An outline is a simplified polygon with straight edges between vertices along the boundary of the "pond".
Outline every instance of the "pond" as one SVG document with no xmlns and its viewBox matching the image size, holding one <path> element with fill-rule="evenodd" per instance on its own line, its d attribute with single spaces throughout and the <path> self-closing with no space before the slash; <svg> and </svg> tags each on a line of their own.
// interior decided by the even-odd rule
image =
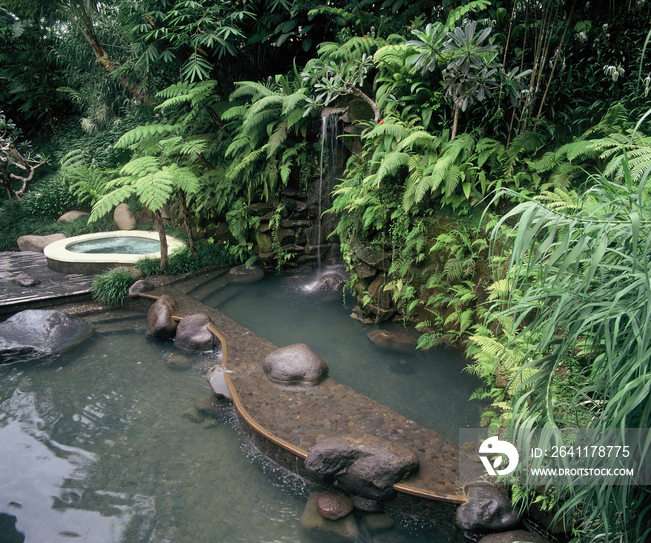
<svg viewBox="0 0 651 543">
<path fill-rule="evenodd" d="M 0 512 L 17 517 L 16 529 L 31 543 L 73 541 L 94 542 L 315 542 L 300 522 L 310 490 L 309 484 L 263 457 L 251 446 L 240 431 L 231 407 L 227 407 L 215 418 L 199 418 L 193 403 L 211 392 L 204 377 L 206 369 L 217 361 L 211 356 L 193 356 L 191 370 L 181 372 L 168 369 L 165 361 L 176 351 L 172 343 L 152 341 L 145 337 L 146 320 L 139 319 L 101 325 L 89 343 L 58 357 L 0 367 Z M 438 542 L 463 540 L 462 534 L 448 527 L 434 528 L 409 519 L 398 519 L 397 529 L 363 540 L 367 542 Z M 0 528 L 0 540 L 14 540 Z"/>
<path fill-rule="evenodd" d="M 442 347 L 424 351 L 402 353 L 379 348 L 367 336 L 371 331 L 380 329 L 405 333 L 406 329 L 401 323 L 364 324 L 351 318 L 351 309 L 357 302 L 351 294 L 344 297 L 343 292 L 313 291 L 308 289 L 314 281 L 314 270 L 308 270 L 301 273 L 288 273 L 268 275 L 261 281 L 249 284 L 225 283 L 221 277 L 195 294 L 206 304 L 280 347 L 296 343 L 306 343 L 329 365 L 331 377 L 450 439 L 458 443 L 460 428 L 480 428 L 480 416 L 484 403 L 468 400 L 471 394 L 483 385 L 479 379 L 463 370 L 468 362 L 460 350 Z"/>
</svg>

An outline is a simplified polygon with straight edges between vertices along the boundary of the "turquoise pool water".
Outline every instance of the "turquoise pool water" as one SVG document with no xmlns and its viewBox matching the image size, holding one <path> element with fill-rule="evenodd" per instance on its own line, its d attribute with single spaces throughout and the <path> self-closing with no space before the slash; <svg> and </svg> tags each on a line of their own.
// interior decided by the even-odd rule
<svg viewBox="0 0 651 543">
<path fill-rule="evenodd" d="M 301 527 L 300 520 L 311 488 L 306 482 L 269 461 L 252 448 L 239 429 L 232 408 L 227 407 L 214 418 L 200 418 L 193 406 L 196 400 L 211 393 L 203 373 L 217 361 L 210 356 L 193 356 L 191 370 L 181 372 L 168 369 L 165 362 L 175 351 L 172 343 L 152 341 L 145 337 L 146 322 L 141 318 L 107 326 L 98 324 L 98 331 L 86 345 L 58 357 L 0 367 L 0 512 L 17 518 L 16 527 L 28 543 L 85 542 L 211 543 L 216 542 L 314 542 L 313 535 Z M 431 527 L 410 519 L 398 519 L 396 530 L 359 539 L 360 543 L 463 542 L 463 535 L 449 527 Z M 10 536 L 0 528 L 0 541 Z"/>
<path fill-rule="evenodd" d="M 304 273 L 289 273 L 267 276 L 256 284 L 225 284 L 222 278 L 215 280 L 213 291 L 203 286 L 201 298 L 203 302 L 280 347 L 295 343 L 305 343 L 327 362 L 330 369 L 330 376 L 423 425 L 457 442 L 460 428 L 479 427 L 482 403 L 468 400 L 471 394 L 483 385 L 481 380 L 463 371 L 468 362 L 459 350 L 444 347 L 407 354 L 381 349 L 367 338 L 369 332 L 380 329 L 406 332 L 402 323 L 364 324 L 349 317 L 356 300 L 349 295 L 345 304 L 342 292 L 309 291 L 308 286 L 314 282 L 314 272 L 309 270 Z"/>
</svg>

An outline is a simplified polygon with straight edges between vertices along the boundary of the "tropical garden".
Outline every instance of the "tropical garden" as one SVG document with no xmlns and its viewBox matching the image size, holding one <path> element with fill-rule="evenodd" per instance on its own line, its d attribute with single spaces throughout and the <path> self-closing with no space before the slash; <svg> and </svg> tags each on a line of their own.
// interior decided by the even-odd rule
<svg viewBox="0 0 651 543">
<path fill-rule="evenodd" d="M 188 250 L 142 266 L 149 273 L 179 273 L 211 264 L 252 263 L 261 257 L 256 231 L 263 209 L 273 209 L 272 232 L 283 215 L 283 193 L 307 193 L 320 176 L 320 116 L 328 107 L 346 112 L 342 151 L 346 155 L 328 202 L 337 223 L 330 237 L 339 241 L 361 307 L 374 304 L 368 283 L 355 272 L 357 247 L 375 247 L 392 255 L 383 286 L 404 322 L 418 326 L 422 350 L 444 343 L 465 349 L 472 361 L 468 368 L 486 383 L 473 397 L 489 401 L 482 421 L 493 428 L 649 428 L 651 424 L 651 283 L 648 276 L 651 251 L 651 100 L 650 6 L 643 0 L 405 0 L 321 2 L 314 0 L 190 0 L 86 1 L 0 0 L 0 184 L 0 246 L 7 251 L 21 234 L 62 232 L 71 235 L 112 228 L 111 211 L 120 202 L 143 212 L 164 241 L 166 230 L 188 239 Z M 651 496 L 646 486 L 555 486 L 513 488 L 513 499 L 521 508 L 536 506 L 549 512 L 575 541 L 644 541 L 651 532 Z M 55 219 L 69 209 L 88 209 L 91 217 L 61 226 Z M 275 266 L 280 269 L 291 257 L 276 235 L 271 246 Z M 108 275 L 98 283 L 109 291 L 120 278 Z M 171 209 L 174 220 L 166 225 L 162 213 Z M 219 237 L 217 225 L 226 225 L 227 236 Z"/>
</svg>

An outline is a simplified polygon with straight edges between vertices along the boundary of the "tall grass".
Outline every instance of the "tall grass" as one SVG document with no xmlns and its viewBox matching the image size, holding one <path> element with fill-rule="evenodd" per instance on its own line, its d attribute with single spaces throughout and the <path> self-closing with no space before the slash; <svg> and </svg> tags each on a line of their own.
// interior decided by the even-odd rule
<svg viewBox="0 0 651 543">
<path fill-rule="evenodd" d="M 650 428 L 651 420 L 651 284 L 649 265 L 651 257 L 651 200 L 645 186 L 647 174 L 635 187 L 625 155 L 621 182 L 613 182 L 600 175 L 591 176 L 588 181 L 589 189 L 558 200 L 551 205 L 538 200 L 526 200 L 503 217 L 493 231 L 492 246 L 495 252 L 498 231 L 511 223 L 512 253 L 506 268 L 509 297 L 499 302 L 506 305 L 500 316 L 513 318 L 519 334 L 508 339 L 506 347 L 524 333 L 531 332 L 540 339 L 529 347 L 521 372 L 529 375 L 520 386 L 521 393 L 513 406 L 513 430 L 529 426 L 550 427 L 587 426 L 597 430 L 607 428 Z M 575 486 L 559 484 L 555 489 L 560 505 L 558 516 L 575 526 L 575 534 L 580 541 L 614 541 L 641 542 L 650 535 L 651 495 L 646 487 L 626 486 Z M 572 370 L 561 365 L 581 344 L 588 360 L 570 401 L 559 398 L 555 391 L 562 373 Z"/>
</svg>

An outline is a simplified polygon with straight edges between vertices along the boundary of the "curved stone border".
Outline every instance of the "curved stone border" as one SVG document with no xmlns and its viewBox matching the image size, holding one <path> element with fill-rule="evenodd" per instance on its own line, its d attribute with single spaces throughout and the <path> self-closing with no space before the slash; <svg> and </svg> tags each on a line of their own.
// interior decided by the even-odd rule
<svg viewBox="0 0 651 543">
<path fill-rule="evenodd" d="M 67 249 L 70 245 L 81 242 L 106 238 L 135 237 L 150 239 L 158 241 L 159 237 L 157 232 L 139 231 L 114 231 L 110 232 L 102 232 L 77 236 L 53 242 L 45 247 L 44 252 L 49 268 L 64 273 L 72 273 L 89 274 L 98 273 L 112 267 L 123 264 L 132 264 L 143 257 L 160 258 L 160 251 L 154 253 L 140 254 L 79 253 L 73 252 Z M 168 248 L 170 252 L 186 245 L 180 239 L 167 236 Z"/>
<path fill-rule="evenodd" d="M 238 416 L 246 422 L 248 427 L 253 430 L 256 434 L 264 438 L 281 449 L 290 453 L 303 460 L 307 458 L 309 452 L 278 437 L 261 425 L 251 417 L 244 407 L 237 391 L 229 375 L 225 372 L 224 379 L 232 396 L 233 400 Z M 465 503 L 466 499 L 452 499 L 446 496 L 441 496 L 401 482 L 397 483 L 393 486 L 394 490 L 404 495 L 412 497 L 446 503 L 452 505 L 460 505 Z M 228 359 L 228 350 L 226 342 L 224 338 L 221 334 L 213 325 L 209 325 L 207 329 L 216 336 L 220 342 L 222 349 L 222 365 L 226 366 Z M 157 300 L 158 296 L 145 293 L 139 293 L 140 297 L 152 300 Z M 173 319 L 180 322 L 184 317 L 172 316 Z"/>
</svg>

